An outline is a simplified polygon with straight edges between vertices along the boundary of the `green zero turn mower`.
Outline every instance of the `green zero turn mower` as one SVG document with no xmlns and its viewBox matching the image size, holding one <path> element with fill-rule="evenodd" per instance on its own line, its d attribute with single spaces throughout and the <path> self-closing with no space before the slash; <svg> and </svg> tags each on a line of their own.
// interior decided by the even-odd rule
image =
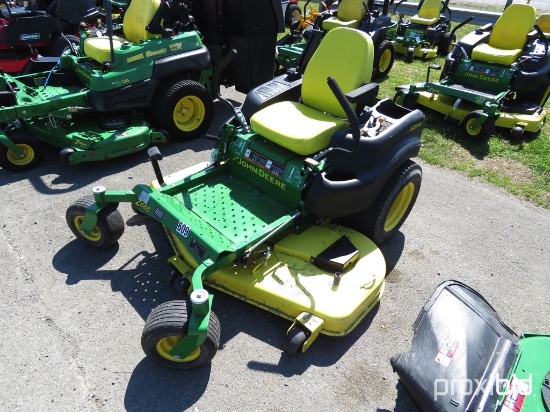
<svg viewBox="0 0 550 412">
<path fill-rule="evenodd" d="M 391 361 L 394 371 L 398 374 L 401 383 L 420 410 L 427 412 L 475 411 L 486 412 L 550 412 L 550 335 L 524 334 L 518 337 L 510 328 L 503 323 L 494 309 L 478 292 L 460 282 L 451 280 L 443 283 L 438 287 L 419 314 L 413 326 L 414 332 L 411 351 L 394 356 Z"/>
<path fill-rule="evenodd" d="M 413 107 L 418 104 L 442 113 L 449 119 L 460 122 L 464 137 L 485 139 L 492 134 L 497 126 L 510 129 L 513 138 L 519 138 L 526 132 L 533 134 L 539 131 L 545 121 L 546 113 L 544 107 L 550 91 L 550 52 L 547 38 L 536 22 L 536 12 L 533 6 L 525 4 L 512 4 L 503 13 L 494 25 L 486 25 L 467 35 L 458 42 L 446 59 L 439 82 L 430 81 L 430 70 L 441 69 L 436 65 L 431 65 L 428 70 L 426 82 L 397 87 L 395 101 L 408 107 Z"/>
<path fill-rule="evenodd" d="M 375 244 L 386 241 L 401 227 L 415 203 L 421 184 L 421 168 L 410 159 L 418 154 L 425 116 L 418 110 L 410 111 L 385 98 L 371 107 L 366 104 L 375 100 L 379 85 L 370 83 L 374 50 L 372 39 L 362 31 L 346 28 L 336 28 L 327 33 L 309 63 L 302 78 L 294 80 L 282 75 L 250 91 L 242 108 L 234 108 L 235 116 L 222 126 L 210 165 L 199 164 L 167 176 L 162 175 L 158 161 L 162 157 L 154 147 L 148 150 L 157 179 L 150 185 L 138 185 L 128 191 L 109 191 L 101 186 L 93 188 L 93 195 L 80 199 L 68 208 L 66 215 L 68 225 L 77 238 L 91 247 L 107 247 L 115 243 L 123 233 L 124 221 L 116 206 L 121 202 L 131 202 L 135 210 L 156 220 L 164 227 L 176 253 L 169 261 L 175 270 L 174 280 L 191 293 L 186 299 L 163 303 L 153 310 L 146 321 L 142 337 L 142 346 L 146 354 L 159 363 L 176 368 L 190 368 L 209 362 L 217 350 L 220 340 L 220 324 L 212 309 L 212 296 L 204 287 L 215 288 L 290 320 L 285 349 L 292 354 L 305 351 L 320 333 L 335 336 L 348 334 L 378 302 L 383 292 L 386 267 L 383 255 Z M 341 44 L 349 44 L 357 53 L 346 53 Z"/>
<path fill-rule="evenodd" d="M 404 55 L 407 62 L 411 62 L 415 56 L 425 59 L 435 58 L 437 55 L 444 56 L 450 51 L 451 44 L 455 39 L 454 34 L 455 30 L 451 31 L 451 12 L 448 6 L 449 0 L 422 0 L 418 6 L 418 14 L 407 18 L 399 13 L 399 20 L 388 32 L 388 38 L 393 41 L 394 46 L 397 53 Z M 401 0 L 393 9 L 397 14 L 397 8 L 405 0 Z"/>
<path fill-rule="evenodd" d="M 276 69 L 292 69 L 296 67 L 306 47 L 306 40 L 313 36 L 315 31 L 319 30 L 323 34 L 337 27 L 355 28 L 363 31 L 371 37 L 375 46 L 373 69 L 373 77 L 375 78 L 387 76 L 393 66 L 395 55 L 395 50 L 392 42 L 387 38 L 387 34 L 397 23 L 392 21 L 388 13 L 389 6 L 393 3 L 393 0 L 384 0 L 380 11 L 374 0 L 346 0 L 340 2 L 336 10 L 329 9 L 317 14 L 314 23 L 298 33 L 291 32 L 277 43 Z"/>
<path fill-rule="evenodd" d="M 83 38 L 79 48 L 61 56 L 51 69 L 17 77 L 0 74 L 0 122 L 3 126 L 0 132 L 0 167 L 12 171 L 22 171 L 34 167 L 41 159 L 41 141 L 61 148 L 60 159 L 71 165 L 86 161 L 109 159 L 141 150 L 158 143 L 195 138 L 207 130 L 213 117 L 213 96 L 212 78 L 215 67 L 229 50 L 234 48 L 242 52 L 227 71 L 223 83 L 244 92 L 274 77 L 272 69 L 277 32 L 284 30 L 281 6 L 277 0 L 213 0 L 193 1 L 132 0 L 124 14 L 123 23 L 113 28 L 111 0 L 104 0 L 107 27 L 81 33 Z M 61 0 L 57 8 L 63 8 Z"/>
</svg>

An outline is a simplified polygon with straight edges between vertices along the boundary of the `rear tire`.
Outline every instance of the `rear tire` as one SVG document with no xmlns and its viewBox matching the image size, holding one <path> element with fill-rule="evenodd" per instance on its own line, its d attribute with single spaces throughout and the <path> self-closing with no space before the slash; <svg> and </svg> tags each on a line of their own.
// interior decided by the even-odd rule
<svg viewBox="0 0 550 412">
<path fill-rule="evenodd" d="M 393 65 L 395 58 L 395 48 L 392 42 L 388 40 L 382 40 L 376 49 L 375 56 L 375 67 L 377 70 L 377 77 L 382 77 L 387 76 L 391 69 Z"/>
<path fill-rule="evenodd" d="M 446 32 L 440 41 L 438 45 L 437 54 L 444 57 L 447 56 L 454 46 L 453 47 L 452 43 L 456 42 L 456 35 L 452 35 L 452 37 L 450 32 Z"/>
<path fill-rule="evenodd" d="M 119 203 L 114 203 L 109 205 L 104 209 L 100 211 L 97 217 L 97 223 L 89 235 L 82 232 L 80 226 L 84 218 L 87 208 L 95 203 L 93 196 L 85 196 L 72 204 L 66 211 L 66 221 L 70 229 L 79 240 L 88 246 L 95 248 L 107 248 L 115 244 L 122 235 L 124 231 L 124 220 L 117 208 Z"/>
<path fill-rule="evenodd" d="M 39 142 L 26 133 L 16 130 L 7 133 L 8 137 L 23 151 L 23 157 L 19 157 L 12 151 L 2 144 L 0 142 L 0 167 L 11 172 L 22 172 L 34 168 L 41 160 L 43 152 L 43 147 Z"/>
<path fill-rule="evenodd" d="M 293 21 L 297 20 L 302 13 L 300 7 L 296 4 L 288 4 L 285 11 L 285 26 L 290 27 Z"/>
<path fill-rule="evenodd" d="M 141 339 L 141 343 L 144 353 L 157 363 L 168 367 L 182 370 L 194 368 L 210 362 L 217 352 L 220 342 L 220 322 L 214 313 L 210 311 L 206 340 L 185 359 L 180 359 L 169 354 L 170 350 L 187 335 L 189 327 L 188 313 L 191 313 L 192 305 L 188 300 L 176 300 L 163 303 L 152 310 L 145 323 Z"/>
<path fill-rule="evenodd" d="M 67 42 L 62 36 L 58 36 L 58 37 L 54 39 L 48 49 L 47 54 L 48 56 L 57 57 L 61 56 L 64 53 L 72 50 Z M 73 35 L 64 35 L 70 43 L 74 45 L 75 49 L 78 50 L 80 42 L 79 38 Z"/>
<path fill-rule="evenodd" d="M 396 170 L 386 183 L 371 206 L 365 210 L 343 219 L 343 224 L 362 233 L 378 244 L 382 244 L 391 238 L 400 228 L 407 218 L 415 203 L 420 189 L 422 177 L 422 171 L 420 166 L 411 160 L 407 160 Z"/>
<path fill-rule="evenodd" d="M 160 128 L 166 129 L 171 139 L 177 141 L 184 141 L 193 139 L 198 137 L 203 133 L 207 131 L 211 124 L 213 117 L 213 101 L 206 89 L 199 83 L 195 81 L 177 79 L 166 82 L 156 91 L 154 99 L 155 103 L 151 108 L 151 112 L 152 122 Z"/>
</svg>

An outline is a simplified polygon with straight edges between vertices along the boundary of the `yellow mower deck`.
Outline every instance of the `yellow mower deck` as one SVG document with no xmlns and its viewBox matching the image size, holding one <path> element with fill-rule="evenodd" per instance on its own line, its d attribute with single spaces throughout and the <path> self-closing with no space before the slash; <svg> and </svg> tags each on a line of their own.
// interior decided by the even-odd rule
<svg viewBox="0 0 550 412">
<path fill-rule="evenodd" d="M 466 101 L 462 101 L 457 107 L 454 107 L 458 98 L 449 96 L 427 92 L 418 92 L 417 103 L 443 114 L 448 118 L 456 120 L 460 122 L 471 112 L 481 107 L 470 104 Z M 516 126 L 523 126 L 525 131 L 533 133 L 538 132 L 545 122 L 546 111 L 542 109 L 542 112 L 531 115 L 514 113 L 502 112 L 496 119 L 495 126 L 510 129 Z"/>
<path fill-rule="evenodd" d="M 313 225 L 300 233 L 287 231 L 257 247 L 257 251 L 270 250 L 268 257 L 262 257 L 248 264 L 234 263 L 204 278 L 203 283 L 299 324 L 312 334 L 304 346 L 304 351 L 319 333 L 335 336 L 340 336 L 351 332 L 366 315 L 379 301 L 383 292 L 386 269 L 384 257 L 376 245 L 368 238 L 356 231 L 342 226 L 329 224 L 324 226 Z M 320 255 L 338 241 L 346 243 L 345 237 L 355 246 L 339 260 L 343 270 L 337 273 L 321 269 L 312 262 L 312 258 Z M 184 276 L 190 277 L 197 265 L 190 252 L 170 231 L 166 230 L 176 254 L 170 261 Z M 164 178 L 167 183 L 181 179 L 194 171 L 188 169 Z"/>
</svg>

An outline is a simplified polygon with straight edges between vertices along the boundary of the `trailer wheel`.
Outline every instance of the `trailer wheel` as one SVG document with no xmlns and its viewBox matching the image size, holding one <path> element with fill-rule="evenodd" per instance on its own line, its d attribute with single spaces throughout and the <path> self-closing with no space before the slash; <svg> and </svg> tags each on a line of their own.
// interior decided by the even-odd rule
<svg viewBox="0 0 550 412">
<path fill-rule="evenodd" d="M 220 323 L 213 311 L 210 314 L 206 340 L 187 357 L 183 359 L 172 356 L 169 352 L 186 336 L 189 326 L 189 320 L 188 315 L 191 311 L 191 303 L 187 300 L 167 301 L 153 309 L 146 320 L 141 339 L 141 345 L 146 355 L 159 364 L 176 369 L 190 369 L 210 362 L 217 352 L 220 342 Z"/>
<path fill-rule="evenodd" d="M 47 56 L 57 57 L 68 51 L 72 50 L 67 42 L 67 40 L 78 50 L 80 42 L 79 38 L 73 35 L 65 35 L 66 40 L 61 36 L 59 36 L 53 40 L 47 51 Z"/>
<path fill-rule="evenodd" d="M 13 172 L 22 172 L 33 168 L 41 161 L 43 150 L 42 145 L 36 140 L 26 133 L 19 131 L 13 131 L 8 133 L 8 136 L 17 147 L 23 151 L 23 157 L 19 157 L 12 151 L 2 144 L 0 142 L 0 166 L 4 169 Z"/>
<path fill-rule="evenodd" d="M 462 120 L 461 124 L 464 137 L 468 138 L 483 139 L 489 138 L 495 130 L 495 118 L 490 117 L 481 125 L 476 128 L 472 127 L 473 123 L 483 114 L 483 110 L 477 110 L 472 112 L 471 112 Z"/>
<path fill-rule="evenodd" d="M 302 351 L 303 345 L 307 339 L 307 335 L 303 328 L 298 326 L 294 326 L 288 333 L 285 340 L 284 347 L 286 352 L 291 355 L 295 355 Z"/>
<path fill-rule="evenodd" d="M 382 244 L 391 238 L 400 228 L 407 218 L 415 203 L 420 189 L 422 177 L 422 171 L 420 166 L 411 160 L 407 160 L 396 170 L 386 183 L 371 206 L 367 209 L 343 219 L 343 224 L 362 233 L 378 244 Z"/>
<path fill-rule="evenodd" d="M 166 82 L 155 92 L 154 103 L 151 108 L 152 122 L 158 126 L 167 130 L 170 139 L 182 141 L 193 139 L 198 137 L 203 133 L 207 131 L 213 119 L 213 101 L 206 89 L 199 83 L 195 81 L 177 79 Z"/>
<path fill-rule="evenodd" d="M 290 27 L 293 21 L 295 21 L 299 19 L 302 13 L 300 7 L 296 4 L 288 4 L 285 11 L 285 23 L 287 27 Z"/>
<path fill-rule="evenodd" d="M 95 203 L 93 196 L 85 196 L 72 204 L 66 211 L 66 221 L 73 234 L 82 242 L 88 246 L 96 248 L 107 248 L 115 244 L 122 235 L 124 231 L 124 220 L 118 208 L 118 203 L 111 204 L 99 212 L 97 218 L 97 223 L 90 234 L 86 234 L 80 230 L 80 226 L 84 218 L 85 214 L 87 208 Z"/>
<path fill-rule="evenodd" d="M 393 65 L 395 57 L 395 50 L 394 46 L 392 42 L 388 40 L 382 40 L 376 49 L 375 56 L 375 66 L 378 72 L 377 76 L 382 77 L 387 76 Z"/>
</svg>

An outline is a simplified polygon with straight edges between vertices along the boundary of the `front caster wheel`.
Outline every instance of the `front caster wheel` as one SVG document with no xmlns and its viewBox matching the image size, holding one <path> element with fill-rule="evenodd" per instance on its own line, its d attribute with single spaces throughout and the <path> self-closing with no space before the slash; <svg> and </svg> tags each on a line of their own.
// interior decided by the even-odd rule
<svg viewBox="0 0 550 412">
<path fill-rule="evenodd" d="M 408 159 L 398 168 L 388 180 L 372 204 L 368 209 L 344 218 L 345 225 L 362 233 L 378 244 L 382 244 L 391 238 L 400 228 L 407 218 L 415 203 L 420 189 L 422 177 L 422 171 L 419 165 Z"/>
<path fill-rule="evenodd" d="M 117 208 L 119 204 L 111 204 L 99 212 L 97 218 L 97 222 L 89 235 L 81 230 L 80 226 L 86 214 L 86 209 L 95 203 L 93 196 L 86 196 L 73 203 L 66 211 L 66 220 L 69 227 L 75 236 L 86 245 L 96 248 L 107 248 L 115 244 L 122 235 L 124 231 L 124 220 Z"/>
<path fill-rule="evenodd" d="M 209 322 L 206 340 L 189 355 L 184 359 L 173 356 L 169 353 L 187 334 L 189 326 L 188 314 L 191 313 L 191 303 L 187 300 L 176 300 L 163 303 L 152 310 L 145 323 L 141 340 L 141 345 L 146 355 L 156 362 L 164 366 L 177 369 L 191 369 L 210 362 L 215 355 L 220 343 L 220 322 L 214 313 L 210 312 Z"/>
<path fill-rule="evenodd" d="M 487 139 L 494 133 L 495 129 L 495 119 L 491 117 L 487 118 L 484 123 L 477 127 L 473 127 L 474 122 L 483 114 L 483 110 L 477 110 L 471 112 L 463 119 L 461 123 L 463 134 L 465 138 L 483 139 Z"/>
<path fill-rule="evenodd" d="M 13 131 L 6 134 L 12 141 L 22 152 L 22 156 L 15 155 L 17 154 L 0 143 L 0 166 L 4 169 L 13 172 L 22 172 L 33 168 L 41 161 L 43 150 L 42 145 L 36 140 L 24 132 L 18 131 Z"/>
</svg>

